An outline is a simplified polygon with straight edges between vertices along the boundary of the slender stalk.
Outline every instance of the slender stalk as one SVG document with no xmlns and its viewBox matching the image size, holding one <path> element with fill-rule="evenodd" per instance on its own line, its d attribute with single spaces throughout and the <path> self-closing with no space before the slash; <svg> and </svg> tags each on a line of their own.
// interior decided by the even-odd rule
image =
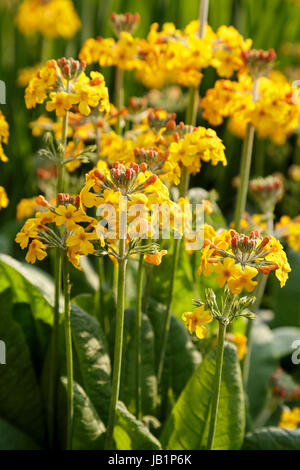
<svg viewBox="0 0 300 470">
<path fill-rule="evenodd" d="M 116 66 L 115 79 L 115 104 L 118 111 L 120 111 L 124 104 L 124 88 L 123 84 L 124 78 L 124 71 Z M 122 131 L 121 126 L 121 117 L 119 116 L 117 120 L 116 127 L 115 129 L 117 134 L 121 134 Z"/>
<path fill-rule="evenodd" d="M 144 254 L 139 255 L 139 262 L 137 275 L 136 298 L 135 326 L 135 354 L 136 376 L 136 418 L 140 420 L 142 412 L 141 401 L 141 339 L 142 317 L 142 307 L 143 285 L 144 263 Z"/>
<path fill-rule="evenodd" d="M 55 255 L 55 268 L 54 277 L 55 281 L 54 308 L 54 319 L 51 342 L 50 361 L 49 373 L 48 418 L 49 445 L 51 449 L 55 444 L 56 401 L 57 399 L 57 379 L 58 361 L 59 321 L 59 307 L 61 291 L 62 277 L 62 261 L 61 250 L 57 248 Z M 68 118 L 68 111 L 63 119 L 62 132 L 62 138 L 63 152 L 61 156 L 61 160 L 57 166 L 57 183 L 56 194 L 62 193 L 64 189 L 64 165 L 62 164 L 65 154 L 67 142 Z"/>
<path fill-rule="evenodd" d="M 114 356 L 112 388 L 112 395 L 110 404 L 108 424 L 106 437 L 105 448 L 107 450 L 111 450 L 113 446 L 113 432 L 114 428 L 117 405 L 119 394 L 121 370 L 122 355 L 123 341 L 124 319 L 125 289 L 125 282 L 126 266 L 127 260 L 125 254 L 125 239 L 119 239 L 119 254 L 118 277 L 117 304 L 115 337 Z"/>
<path fill-rule="evenodd" d="M 214 389 L 212 398 L 210 423 L 207 447 L 208 451 L 213 449 L 215 433 L 216 431 L 217 419 L 221 385 L 222 372 L 223 364 L 224 344 L 226 332 L 226 326 L 219 321 L 219 330 L 217 352 L 216 363 L 216 367 L 214 381 Z"/>
<path fill-rule="evenodd" d="M 201 0 L 200 6 L 199 19 L 200 17 L 199 32 L 199 37 L 202 38 L 205 36 L 207 22 L 209 5 L 209 0 Z"/>
<path fill-rule="evenodd" d="M 64 320 L 65 332 L 66 354 L 67 376 L 67 443 L 66 447 L 68 451 L 72 449 L 72 436 L 73 424 L 74 408 L 73 385 L 73 365 L 72 342 L 71 319 L 70 296 L 71 287 L 69 275 L 69 269 L 68 260 L 66 254 L 64 254 L 63 259 L 63 274 L 64 296 Z"/>
<path fill-rule="evenodd" d="M 243 360 L 242 367 L 242 373 L 244 388 L 246 391 L 248 381 L 250 365 L 251 354 L 252 348 L 252 334 L 253 322 L 252 320 L 248 320 L 246 331 L 247 341 L 247 352 Z M 268 277 L 267 275 L 259 274 L 258 284 L 254 293 L 256 300 L 253 309 L 254 313 L 258 312 L 263 298 L 267 283 Z M 274 230 L 273 215 L 267 220 L 267 230 L 270 235 L 272 235 Z"/>
<path fill-rule="evenodd" d="M 248 123 L 245 137 L 243 143 L 241 162 L 240 175 L 240 180 L 235 211 L 234 225 L 236 230 L 239 231 L 241 219 L 246 206 L 250 174 L 254 139 L 255 127 L 250 123 Z M 255 79 L 253 86 L 253 99 L 254 103 L 257 99 L 258 93 L 258 79 Z"/>
</svg>

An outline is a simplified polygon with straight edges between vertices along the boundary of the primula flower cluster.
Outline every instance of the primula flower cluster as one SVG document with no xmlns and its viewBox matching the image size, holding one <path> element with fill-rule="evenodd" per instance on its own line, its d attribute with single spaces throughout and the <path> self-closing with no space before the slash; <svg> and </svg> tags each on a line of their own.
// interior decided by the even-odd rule
<svg viewBox="0 0 300 470">
<path fill-rule="evenodd" d="M 290 84 L 283 75 L 273 72 L 268 78 L 264 77 L 258 78 L 258 94 L 257 99 L 253 100 L 253 79 L 249 76 L 244 74 L 239 76 L 237 81 L 223 80 L 217 80 L 213 88 L 209 89 L 201 102 L 203 110 L 203 116 L 207 119 L 209 123 L 215 126 L 220 125 L 226 117 L 230 117 L 229 124 L 229 129 L 238 136 L 244 137 L 247 126 L 250 122 L 255 128 L 260 138 L 269 138 L 277 144 L 281 144 L 285 142 L 286 138 L 295 130 L 298 124 L 300 108 L 293 96 L 295 92 Z"/>
<path fill-rule="evenodd" d="M 203 273 L 206 276 L 210 276 L 213 272 L 217 273 L 217 281 L 220 287 L 227 285 L 230 290 L 233 294 L 240 294 L 245 287 L 247 292 L 252 292 L 255 288 L 257 284 L 256 278 L 259 272 L 265 274 L 275 271 L 275 275 L 279 279 L 281 287 L 285 285 L 288 275 L 291 270 L 286 255 L 280 242 L 273 237 L 266 236 L 261 238 L 258 232 L 253 232 L 248 236 L 242 234 L 238 234 L 234 231 L 224 231 L 219 234 L 215 234 L 210 240 L 206 239 L 202 251 L 201 264 L 198 270 L 199 275 Z"/>
<path fill-rule="evenodd" d="M 47 249 L 54 248 L 58 248 L 66 252 L 71 263 L 78 268 L 80 255 L 86 255 L 94 252 L 94 246 L 91 241 L 99 241 L 95 229 L 97 221 L 91 217 L 87 216 L 79 206 L 80 202 L 79 196 L 74 197 L 67 194 L 58 194 L 58 206 L 54 207 L 41 196 L 37 198 L 36 203 L 41 206 L 46 207 L 47 211 L 36 212 L 35 217 L 27 219 L 21 230 L 16 237 L 16 242 L 19 243 L 22 249 L 29 248 L 26 257 L 26 261 L 30 263 L 34 263 L 38 260 L 44 259 L 47 255 Z M 63 227 L 62 231 L 59 229 Z"/>
<path fill-rule="evenodd" d="M 299 407 L 295 407 L 292 409 L 284 409 L 282 412 L 278 426 L 281 428 L 293 429 L 297 429 L 300 423 L 300 409 Z"/>
<path fill-rule="evenodd" d="M 46 66 L 42 68 L 30 82 L 25 92 L 25 100 L 27 108 L 32 108 L 42 103 L 47 100 L 46 107 L 47 111 L 55 111 L 58 117 L 62 117 L 76 104 L 81 114 L 88 115 L 91 113 L 92 109 L 97 107 L 100 112 L 109 112 L 109 104 L 108 91 L 103 77 L 100 73 L 92 71 L 89 78 L 84 72 L 85 63 L 70 59 L 63 58 L 57 61 L 53 60 L 47 62 Z"/>
<path fill-rule="evenodd" d="M 54 38 L 58 37 L 69 38 L 73 36 L 79 29 L 81 27 L 81 23 L 71 0 L 25 0 L 20 5 L 16 17 L 16 22 L 19 29 L 24 35 L 31 35 L 35 33 L 39 33 L 48 38 Z"/>
<path fill-rule="evenodd" d="M 89 64 L 97 62 L 102 66 L 114 65 L 127 70 L 135 70 L 137 78 L 146 86 L 150 88 L 159 88 L 170 83 L 176 83 L 187 87 L 192 86 L 196 87 L 200 84 L 202 76 L 201 70 L 211 65 L 216 68 L 219 75 L 229 77 L 243 66 L 243 61 L 241 55 L 242 50 L 248 50 L 251 45 L 251 40 L 244 40 L 234 27 L 221 26 L 215 34 L 208 25 L 204 38 L 199 38 L 199 21 L 194 21 L 188 24 L 184 30 L 178 30 L 173 23 L 164 23 L 160 31 L 158 23 L 152 24 L 146 38 L 133 38 L 132 34 L 135 15 L 124 14 L 126 15 L 112 15 L 113 28 L 119 40 L 108 38 L 87 39 L 80 53 L 80 58 Z"/>
</svg>

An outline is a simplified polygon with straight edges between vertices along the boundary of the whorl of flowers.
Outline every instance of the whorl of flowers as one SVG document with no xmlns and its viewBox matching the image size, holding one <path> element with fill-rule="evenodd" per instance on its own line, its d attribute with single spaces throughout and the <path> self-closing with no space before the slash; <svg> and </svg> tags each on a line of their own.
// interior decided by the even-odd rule
<svg viewBox="0 0 300 470">
<path fill-rule="evenodd" d="M 39 33 L 46 37 L 51 38 L 61 37 L 66 38 L 70 38 L 78 31 L 81 26 L 81 23 L 71 0 L 25 0 L 19 6 L 16 17 L 16 22 L 19 29 L 23 34 L 28 35 Z"/>
<path fill-rule="evenodd" d="M 210 239 L 206 239 L 203 246 L 200 266 L 198 270 L 199 275 L 203 273 L 205 276 L 209 276 L 215 271 L 218 275 L 216 279 L 220 287 L 223 287 L 226 283 L 233 294 L 240 294 L 244 287 L 248 292 L 252 292 L 258 283 L 255 279 L 259 272 L 265 274 L 275 271 L 275 275 L 279 279 L 281 287 L 285 285 L 288 275 L 291 270 L 286 255 L 280 242 L 272 236 L 267 236 L 261 237 L 257 231 L 251 232 L 250 236 L 239 234 L 232 230 L 230 232 L 224 231 L 218 234 L 214 234 Z"/>
<path fill-rule="evenodd" d="M 47 100 L 46 107 L 46 111 L 55 111 L 57 116 L 63 116 L 76 104 L 80 112 L 84 115 L 89 115 L 94 107 L 99 109 L 99 111 L 109 112 L 109 104 L 108 91 L 102 74 L 92 71 L 89 78 L 84 72 L 86 64 L 72 59 L 63 58 L 56 61 L 52 60 L 47 62 L 46 66 L 41 69 L 30 82 L 25 92 L 25 100 L 27 108 L 32 108 L 42 103 Z"/>
</svg>

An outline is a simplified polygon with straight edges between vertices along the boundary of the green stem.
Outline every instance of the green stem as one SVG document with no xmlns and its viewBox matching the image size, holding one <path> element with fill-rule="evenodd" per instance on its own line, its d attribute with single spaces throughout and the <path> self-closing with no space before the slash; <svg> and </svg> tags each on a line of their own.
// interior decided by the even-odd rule
<svg viewBox="0 0 300 470">
<path fill-rule="evenodd" d="M 224 344 L 226 332 L 226 326 L 219 321 L 219 330 L 217 352 L 216 363 L 216 367 L 214 380 L 214 384 L 211 408 L 211 412 L 209 432 L 208 438 L 207 449 L 211 450 L 213 449 L 215 433 L 216 431 L 217 419 L 219 402 L 221 386 L 222 370 L 223 364 Z"/>
<path fill-rule="evenodd" d="M 240 173 L 240 180 L 239 185 L 236 205 L 234 222 L 235 230 L 239 232 L 241 218 L 246 207 L 251 166 L 254 138 L 255 130 L 254 126 L 250 123 L 248 123 L 245 137 L 243 143 L 241 162 Z M 256 102 L 258 95 L 258 79 L 255 79 L 253 86 L 253 101 Z"/>
<path fill-rule="evenodd" d="M 141 418 L 142 409 L 141 404 L 141 339 L 142 317 L 142 307 L 143 285 L 144 263 L 144 254 L 140 254 L 139 261 L 137 276 L 136 299 L 135 329 L 135 338 L 136 344 L 135 353 L 136 375 L 136 418 L 139 419 Z"/>
<path fill-rule="evenodd" d="M 209 4 L 209 0 L 201 0 L 200 6 L 199 17 L 200 21 L 199 28 L 199 37 L 202 38 L 205 36 L 206 29 L 207 23 L 208 14 Z"/>
<path fill-rule="evenodd" d="M 51 449 L 55 444 L 55 434 L 56 412 L 57 386 L 58 355 L 59 327 L 59 305 L 61 292 L 62 276 L 62 261 L 61 250 L 57 247 L 55 255 L 55 271 L 54 275 L 55 283 L 55 288 L 54 319 L 51 342 L 49 377 L 49 394 L 48 415 L 49 443 Z M 68 114 L 67 112 L 63 119 L 62 134 L 62 140 L 63 150 L 60 161 L 57 166 L 57 183 L 56 194 L 62 193 L 64 188 L 64 166 L 62 163 L 64 159 L 67 142 L 68 118 Z"/>
<path fill-rule="evenodd" d="M 244 388 L 246 391 L 248 381 L 250 365 L 251 354 L 252 346 L 252 336 L 253 320 L 248 320 L 246 331 L 247 343 L 247 352 L 243 360 L 242 367 L 242 372 Z M 254 293 L 256 299 L 253 308 L 254 313 L 258 312 L 264 295 L 267 283 L 268 276 L 263 274 L 259 274 L 258 280 L 258 284 Z M 274 228 L 273 215 L 268 219 L 267 224 L 267 230 L 270 235 L 273 235 Z"/>
<path fill-rule="evenodd" d="M 114 428 L 117 405 L 119 394 L 121 371 L 123 341 L 124 319 L 125 291 L 125 286 L 126 264 L 127 262 L 125 250 L 125 239 L 119 239 L 119 254 L 118 277 L 117 304 L 115 337 L 114 356 L 112 387 L 112 393 L 110 405 L 108 423 L 105 446 L 105 450 L 111 450 L 113 446 L 113 432 Z"/>
<path fill-rule="evenodd" d="M 45 65 L 47 61 L 51 59 L 52 51 L 52 40 L 48 38 L 44 37 L 43 36 L 42 42 L 41 61 L 43 65 Z"/>
<path fill-rule="evenodd" d="M 124 104 L 124 87 L 123 83 L 124 77 L 124 71 L 116 66 L 115 77 L 115 104 L 118 112 L 119 111 L 120 111 Z M 120 115 L 117 120 L 116 126 L 115 131 L 116 129 L 116 133 L 120 135 L 122 133 L 121 124 L 122 119 L 121 119 Z"/>
<path fill-rule="evenodd" d="M 68 451 L 72 449 L 72 438 L 73 422 L 74 408 L 73 385 L 73 366 L 72 343 L 71 318 L 70 298 L 71 284 L 70 284 L 68 260 L 66 254 L 64 254 L 63 259 L 63 274 L 64 296 L 64 318 L 65 334 L 66 352 L 67 386 L 67 443 L 66 447 Z"/>
</svg>

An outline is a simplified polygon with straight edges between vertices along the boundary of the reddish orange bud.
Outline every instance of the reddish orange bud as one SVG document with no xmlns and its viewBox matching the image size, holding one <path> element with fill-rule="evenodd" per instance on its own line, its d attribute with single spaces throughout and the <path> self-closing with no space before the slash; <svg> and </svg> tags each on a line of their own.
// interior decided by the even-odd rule
<svg viewBox="0 0 300 470">
<path fill-rule="evenodd" d="M 157 175 L 153 174 L 145 181 L 145 185 L 148 186 L 152 185 L 153 184 L 157 181 L 158 177 L 157 179 Z"/>
<path fill-rule="evenodd" d="M 105 175 L 98 169 L 95 169 L 94 172 L 94 176 L 100 180 L 103 181 L 105 179 Z"/>
<path fill-rule="evenodd" d="M 147 165 L 144 161 L 140 166 L 140 170 L 143 172 L 145 172 L 147 169 Z"/>
</svg>

